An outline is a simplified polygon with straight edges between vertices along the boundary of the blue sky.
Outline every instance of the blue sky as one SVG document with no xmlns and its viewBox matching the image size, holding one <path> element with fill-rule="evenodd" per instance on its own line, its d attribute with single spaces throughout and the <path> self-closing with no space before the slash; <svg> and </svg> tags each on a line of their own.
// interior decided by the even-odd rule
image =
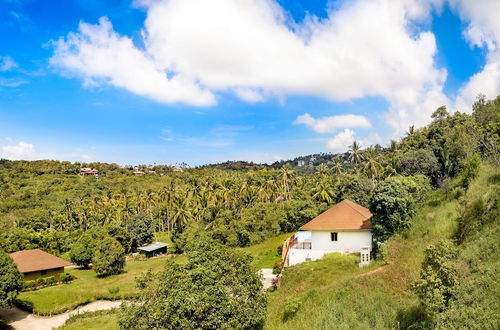
<svg viewBox="0 0 500 330">
<path fill-rule="evenodd" d="M 267 162 L 313 153 L 345 151 L 352 140 L 359 140 L 364 145 L 384 143 L 403 134 L 409 125 L 423 126 L 434 109 L 444 104 L 453 110 L 467 111 L 479 91 L 492 98 L 500 92 L 500 30 L 495 13 L 500 14 L 499 2 L 483 0 L 472 3 L 464 0 L 419 2 L 411 0 L 398 1 L 248 0 L 237 2 L 226 0 L 103 1 L 91 0 L 58 1 L 54 0 L 0 0 L 0 157 L 15 159 L 48 159 L 115 162 L 122 164 L 171 164 L 183 162 L 194 165 L 240 159 Z"/>
</svg>

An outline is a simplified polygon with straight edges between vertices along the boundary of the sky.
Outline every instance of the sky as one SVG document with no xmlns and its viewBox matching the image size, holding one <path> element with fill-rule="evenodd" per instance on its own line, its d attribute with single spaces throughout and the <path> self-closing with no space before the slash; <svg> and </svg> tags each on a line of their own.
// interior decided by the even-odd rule
<svg viewBox="0 0 500 330">
<path fill-rule="evenodd" d="M 450 111 L 469 112 L 479 92 L 491 99 L 500 93 L 500 2 L 496 0 L 197 0 L 0 0 L 0 159 L 52 159 L 87 162 L 97 161 L 122 164 L 174 164 L 184 162 L 192 166 L 234 160 L 268 162 L 321 152 L 344 152 L 355 139 L 365 147 L 375 144 L 383 145 L 404 135 L 409 126 L 421 127 L 430 121 L 430 114 L 439 106 L 446 105 Z"/>
</svg>

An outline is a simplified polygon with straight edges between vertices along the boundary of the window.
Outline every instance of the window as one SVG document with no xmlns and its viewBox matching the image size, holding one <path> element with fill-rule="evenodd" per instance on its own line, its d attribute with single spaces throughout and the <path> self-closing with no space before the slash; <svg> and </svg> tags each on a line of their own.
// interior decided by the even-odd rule
<svg viewBox="0 0 500 330">
<path fill-rule="evenodd" d="M 332 232 L 331 235 L 331 241 L 338 241 L 338 233 L 336 232 Z"/>
<path fill-rule="evenodd" d="M 42 270 L 41 273 L 41 275 L 46 275 L 47 274 L 47 270 Z"/>
</svg>

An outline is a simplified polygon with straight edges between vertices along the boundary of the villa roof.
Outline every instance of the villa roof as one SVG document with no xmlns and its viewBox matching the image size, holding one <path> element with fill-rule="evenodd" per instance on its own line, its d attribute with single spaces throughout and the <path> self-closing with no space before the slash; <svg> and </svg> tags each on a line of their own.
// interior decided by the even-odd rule
<svg viewBox="0 0 500 330">
<path fill-rule="evenodd" d="M 58 268 L 64 267 L 73 265 L 72 263 L 48 253 L 39 249 L 34 249 L 30 250 L 25 250 L 12 253 L 10 255 L 16 265 L 18 269 L 21 273 L 25 273 Z"/>
<path fill-rule="evenodd" d="M 322 213 L 312 220 L 301 227 L 300 230 L 360 230 L 371 229 L 372 227 L 371 221 L 372 213 L 366 208 L 356 203 L 346 199 Z"/>
<path fill-rule="evenodd" d="M 161 248 L 166 247 L 167 247 L 167 244 L 162 242 L 154 242 L 142 247 L 137 248 L 140 249 L 138 250 L 149 252 L 154 251 Z"/>
</svg>

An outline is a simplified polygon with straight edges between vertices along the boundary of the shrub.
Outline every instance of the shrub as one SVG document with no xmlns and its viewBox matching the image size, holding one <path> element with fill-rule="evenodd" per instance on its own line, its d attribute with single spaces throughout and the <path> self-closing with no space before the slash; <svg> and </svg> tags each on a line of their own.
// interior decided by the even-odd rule
<svg viewBox="0 0 500 330">
<path fill-rule="evenodd" d="M 46 281 L 45 278 L 41 277 L 36 280 L 37 285 L 42 287 L 46 285 Z"/>
<path fill-rule="evenodd" d="M 47 286 L 51 286 L 55 284 L 56 283 L 56 279 L 55 276 L 50 276 L 45 279 L 46 283 Z"/>
<path fill-rule="evenodd" d="M 29 281 L 25 281 L 23 286 L 24 290 L 32 290 L 36 288 L 37 282 L 34 280 L 27 280 Z"/>
<path fill-rule="evenodd" d="M 476 178 L 479 173 L 479 171 L 481 164 L 481 159 L 479 155 L 480 154 L 474 154 L 473 156 L 469 158 L 465 167 L 460 176 L 460 181 L 463 188 L 467 189 L 472 181 Z"/>
<path fill-rule="evenodd" d="M 73 276 L 68 273 L 63 273 L 62 275 L 61 273 L 60 279 L 62 283 L 67 283 L 71 282 L 74 278 Z"/>
<path fill-rule="evenodd" d="M 458 250 L 451 241 L 444 240 L 426 249 L 423 263 L 421 269 L 421 278 L 413 285 L 413 289 L 418 296 L 423 307 L 430 313 L 436 313 L 444 311 L 453 297 L 458 283 L 458 278 L 456 270 L 452 262 L 458 256 Z"/>
<path fill-rule="evenodd" d="M 125 263 L 125 253 L 124 249 L 117 240 L 109 236 L 107 236 L 99 242 L 96 247 L 96 251 L 93 260 L 93 268 L 98 276 L 107 276 L 122 273 Z"/>
<path fill-rule="evenodd" d="M 113 295 L 115 295 L 119 293 L 120 289 L 119 287 L 112 287 L 108 289 L 108 292 Z"/>
<path fill-rule="evenodd" d="M 282 270 L 282 267 L 281 262 L 275 262 L 273 268 L 273 274 L 280 274 Z"/>
<path fill-rule="evenodd" d="M 94 239 L 89 232 L 81 236 L 80 239 L 75 243 L 74 243 L 70 251 L 70 258 L 73 263 L 77 265 L 85 268 L 89 268 L 89 266 L 92 261 L 93 256 L 95 252 L 96 243 Z"/>
<path fill-rule="evenodd" d="M 287 320 L 293 317 L 299 310 L 302 304 L 302 299 L 299 297 L 294 297 L 292 298 L 288 298 L 285 300 L 284 307 L 284 319 Z"/>
</svg>

